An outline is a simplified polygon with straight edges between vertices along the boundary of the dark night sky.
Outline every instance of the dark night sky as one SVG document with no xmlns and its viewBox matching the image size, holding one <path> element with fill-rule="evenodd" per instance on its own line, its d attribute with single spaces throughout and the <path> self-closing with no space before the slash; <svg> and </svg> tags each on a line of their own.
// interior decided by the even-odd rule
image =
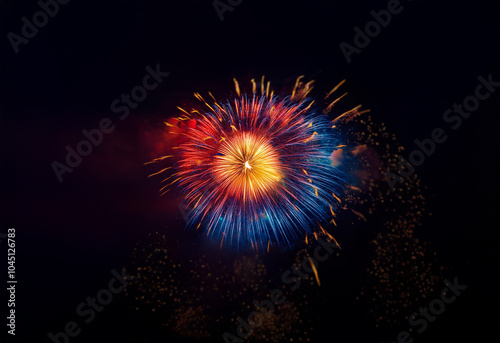
<svg viewBox="0 0 500 343">
<path fill-rule="evenodd" d="M 162 231 L 174 240 L 191 240 L 191 234 L 183 231 L 183 222 L 173 197 L 158 198 L 158 184 L 147 177 L 149 170 L 141 165 L 151 157 L 151 144 L 144 141 L 144 133 L 175 113 L 175 107 L 191 100 L 193 92 L 231 93 L 233 76 L 243 84 L 263 74 L 279 89 L 303 74 L 326 90 L 346 77 L 351 102 L 369 108 L 377 121 L 384 122 L 408 151 L 415 149 L 413 140 L 427 138 L 435 127 L 444 127 L 442 112 L 474 92 L 479 75 L 493 74 L 493 80 L 500 80 L 500 3 L 496 1 L 401 1 L 405 9 L 348 64 L 338 45 L 343 41 L 352 45 L 355 25 L 362 27 L 371 19 L 370 11 L 385 8 L 388 1 L 244 1 L 220 21 L 210 1 L 71 1 L 15 54 L 6 36 L 8 32 L 20 33 L 23 16 L 31 17 L 39 8 L 36 1 L 5 1 L 0 1 L 1 49 L 0 79 L 1 195 L 0 233 L 13 226 L 17 229 L 18 306 L 17 341 L 49 342 L 47 333 L 61 330 L 64 324 L 73 318 L 75 306 L 107 284 L 111 269 L 129 265 L 132 248 L 150 231 Z M 436 151 L 417 171 L 426 190 L 431 217 L 426 218 L 419 234 L 438 254 L 439 261 L 447 267 L 446 278 L 461 275 L 470 287 L 467 293 L 420 338 L 421 342 L 453 341 L 460 338 L 471 341 L 498 340 L 499 281 L 499 144 L 498 140 L 500 93 L 497 89 Z M 161 331 L 156 325 L 137 320 L 120 298 L 71 342 L 154 342 Z M 340 301 L 339 307 L 317 309 L 328 318 L 339 318 L 340 324 L 333 333 L 326 319 L 317 330 L 336 342 L 389 342 L 401 328 L 382 334 L 374 329 L 365 309 L 348 307 Z M 95 128 L 103 117 L 113 118 L 117 128 L 60 184 L 51 167 L 52 160 L 64 161 L 66 144 L 74 146 L 82 139 L 81 130 Z M 109 109 L 112 101 L 141 82 L 147 67 L 158 64 L 171 74 L 123 122 Z M 324 280 L 339 280 L 338 289 L 350 291 L 350 276 L 341 274 L 358 268 L 355 251 L 366 248 L 371 235 L 361 232 L 341 234 L 347 246 L 344 266 Z M 0 310 L 5 312 L 3 284 Z M 335 293 L 326 303 L 336 304 Z M 6 330 L 2 319 L 2 338 Z"/>
</svg>

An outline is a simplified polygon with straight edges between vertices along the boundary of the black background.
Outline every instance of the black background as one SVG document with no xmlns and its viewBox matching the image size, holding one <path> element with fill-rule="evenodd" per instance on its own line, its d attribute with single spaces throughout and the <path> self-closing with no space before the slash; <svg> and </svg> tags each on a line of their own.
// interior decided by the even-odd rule
<svg viewBox="0 0 500 343">
<path fill-rule="evenodd" d="M 220 20 L 210 1 L 73 1 L 61 7 L 58 14 L 15 54 L 6 36 L 8 32 L 20 33 L 22 16 L 31 17 L 39 8 L 35 1 L 1 1 L 1 29 L 0 104 L 1 116 L 1 202 L 0 233 L 14 226 L 17 230 L 18 317 L 16 341 L 48 342 L 47 333 L 62 330 L 65 322 L 75 319 L 75 306 L 107 285 L 111 270 L 128 265 L 132 248 L 151 230 L 178 237 L 184 225 L 173 199 L 157 197 L 157 184 L 146 178 L 148 172 L 141 164 L 148 160 L 140 141 L 140 130 L 175 114 L 175 108 L 194 91 L 230 91 L 234 76 L 243 84 L 263 74 L 279 87 L 303 74 L 328 88 L 345 77 L 352 102 L 371 109 L 373 117 L 387 125 L 409 152 L 415 148 L 413 140 L 427 138 L 435 127 L 447 127 L 441 117 L 445 110 L 474 92 L 479 74 L 499 81 L 500 5 L 499 1 L 403 1 L 404 10 L 348 64 L 338 45 L 343 41 L 352 45 L 355 25 L 362 27 L 371 19 L 370 11 L 386 8 L 386 1 L 244 1 Z M 417 171 L 427 187 L 431 217 L 427 218 L 418 235 L 429 241 L 449 272 L 448 279 L 458 275 L 469 288 L 418 340 L 424 342 L 498 340 L 499 270 L 498 235 L 499 191 L 499 120 L 500 89 L 496 91 L 457 131 L 447 130 L 449 138 Z M 122 295 L 72 342 L 148 342 L 174 340 L 165 330 L 136 318 L 136 314 L 124 309 Z M 380 335 L 364 309 L 336 305 L 336 293 L 316 310 L 324 312 L 324 322 L 318 324 L 318 335 L 331 342 L 390 341 L 404 326 Z M 74 146 L 82 139 L 80 130 L 95 128 L 103 117 L 114 118 L 118 127 L 60 184 L 51 167 L 53 160 L 64 161 L 66 144 Z M 171 73 L 125 121 L 119 122 L 109 108 L 111 101 L 141 82 L 146 66 L 159 64 L 163 70 Z M 324 277 L 341 283 L 349 290 L 349 278 L 333 275 Z M 347 259 L 345 269 L 357 269 L 355 261 Z M 8 329 L 1 324 L 2 337 Z M 366 242 L 361 233 L 356 239 Z"/>
</svg>

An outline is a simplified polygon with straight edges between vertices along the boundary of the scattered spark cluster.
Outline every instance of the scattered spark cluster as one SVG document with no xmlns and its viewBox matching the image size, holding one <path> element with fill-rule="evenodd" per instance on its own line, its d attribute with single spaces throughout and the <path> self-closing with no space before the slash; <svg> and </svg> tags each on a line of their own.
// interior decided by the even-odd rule
<svg viewBox="0 0 500 343">
<path fill-rule="evenodd" d="M 404 185 L 397 186 L 394 192 L 389 188 L 384 175 L 388 169 L 397 168 L 398 161 L 397 156 L 403 149 L 397 142 L 395 135 L 389 133 L 384 124 L 375 124 L 368 114 L 356 122 L 357 128 L 351 138 L 362 143 L 358 145 L 354 152 L 360 167 L 356 172 L 358 176 L 357 190 L 346 197 L 345 201 L 349 203 L 351 208 L 358 206 L 370 218 L 375 218 L 381 223 L 374 234 L 372 259 L 368 268 L 368 282 L 361 294 L 369 299 L 369 306 L 377 325 L 393 325 L 407 319 L 413 307 L 417 306 L 434 291 L 434 287 L 442 278 L 442 267 L 437 266 L 435 253 L 429 251 L 426 243 L 421 241 L 415 231 L 421 227 L 424 216 L 428 214 L 425 208 L 426 202 L 421 183 L 417 175 L 413 174 Z"/>
<path fill-rule="evenodd" d="M 296 340 L 307 342 L 309 334 L 313 331 L 311 322 L 302 316 L 309 305 L 307 293 L 295 294 L 287 292 L 278 275 L 270 275 L 260 255 L 240 256 L 233 260 L 227 260 L 220 256 L 214 258 L 204 255 L 194 258 L 171 257 L 169 253 L 170 249 L 167 237 L 158 233 L 149 235 L 145 241 L 137 245 L 132 255 L 133 265 L 129 272 L 134 278 L 126 287 L 126 294 L 132 301 L 133 308 L 140 312 L 144 320 L 157 321 L 182 337 L 203 341 L 210 338 L 214 340 L 220 339 L 225 331 L 235 331 L 236 326 L 234 322 L 237 317 L 245 317 L 255 309 L 254 301 L 261 301 L 269 298 L 269 290 L 280 287 L 287 296 L 287 301 L 276 307 L 262 325 L 256 328 L 248 338 L 248 342 L 280 342 L 293 336 Z"/>
</svg>

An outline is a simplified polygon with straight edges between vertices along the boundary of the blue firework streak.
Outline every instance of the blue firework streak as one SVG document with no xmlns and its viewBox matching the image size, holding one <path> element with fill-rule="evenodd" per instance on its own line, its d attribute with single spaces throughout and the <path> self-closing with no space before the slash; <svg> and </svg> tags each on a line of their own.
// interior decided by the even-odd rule
<svg viewBox="0 0 500 343">
<path fill-rule="evenodd" d="M 207 103 L 199 94 L 195 94 L 198 99 L 205 103 L 207 110 L 185 111 L 179 121 L 194 123 L 187 126 L 175 156 L 177 169 L 172 182 L 184 197 L 184 204 L 188 210 L 188 226 L 203 229 L 209 238 L 220 240 L 221 244 L 239 247 L 250 245 L 255 248 L 264 248 L 273 243 L 291 245 L 313 233 L 319 228 L 324 231 L 320 224 L 331 219 L 340 200 L 337 196 L 344 186 L 344 172 L 339 161 L 342 152 L 340 135 L 328 116 L 319 113 L 312 100 L 307 98 L 310 82 L 304 87 L 298 81 L 291 96 L 279 97 L 269 93 L 269 86 L 258 95 L 255 89 L 250 96 L 240 94 L 238 83 L 235 81 L 238 96 L 231 101 Z M 356 112 L 357 108 L 341 116 Z"/>
</svg>

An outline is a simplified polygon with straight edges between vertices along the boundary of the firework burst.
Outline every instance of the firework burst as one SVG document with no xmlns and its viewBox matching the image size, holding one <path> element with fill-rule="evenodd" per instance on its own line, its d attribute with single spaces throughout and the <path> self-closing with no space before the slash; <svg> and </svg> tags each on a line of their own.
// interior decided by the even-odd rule
<svg viewBox="0 0 500 343">
<path fill-rule="evenodd" d="M 291 95 L 281 97 L 273 94 L 268 81 L 266 88 L 262 79 L 260 93 L 253 79 L 251 95 L 241 94 L 238 82 L 234 79 L 237 96 L 231 101 L 219 102 L 209 93 L 214 101 L 207 103 L 198 92 L 194 95 L 207 107 L 189 111 L 179 108 L 184 114 L 177 120 L 188 124 L 174 156 L 177 171 L 164 180 L 169 182 L 161 191 L 168 190 L 170 185 L 176 186 L 184 198 L 185 206 L 190 210 L 188 226 L 202 228 L 209 237 L 219 239 L 223 243 L 234 246 L 250 245 L 255 248 L 265 248 L 274 243 L 291 245 L 296 241 L 313 234 L 319 223 L 329 221 L 340 200 L 337 195 L 345 184 L 341 160 L 343 143 L 340 133 L 334 124 L 337 120 L 359 114 L 358 107 L 339 116 L 332 122 L 326 114 L 338 99 L 325 108 L 324 113 L 319 113 L 312 100 L 307 97 L 312 88 L 312 82 L 304 84 L 298 78 Z M 166 156 L 152 162 L 163 160 Z"/>
</svg>

